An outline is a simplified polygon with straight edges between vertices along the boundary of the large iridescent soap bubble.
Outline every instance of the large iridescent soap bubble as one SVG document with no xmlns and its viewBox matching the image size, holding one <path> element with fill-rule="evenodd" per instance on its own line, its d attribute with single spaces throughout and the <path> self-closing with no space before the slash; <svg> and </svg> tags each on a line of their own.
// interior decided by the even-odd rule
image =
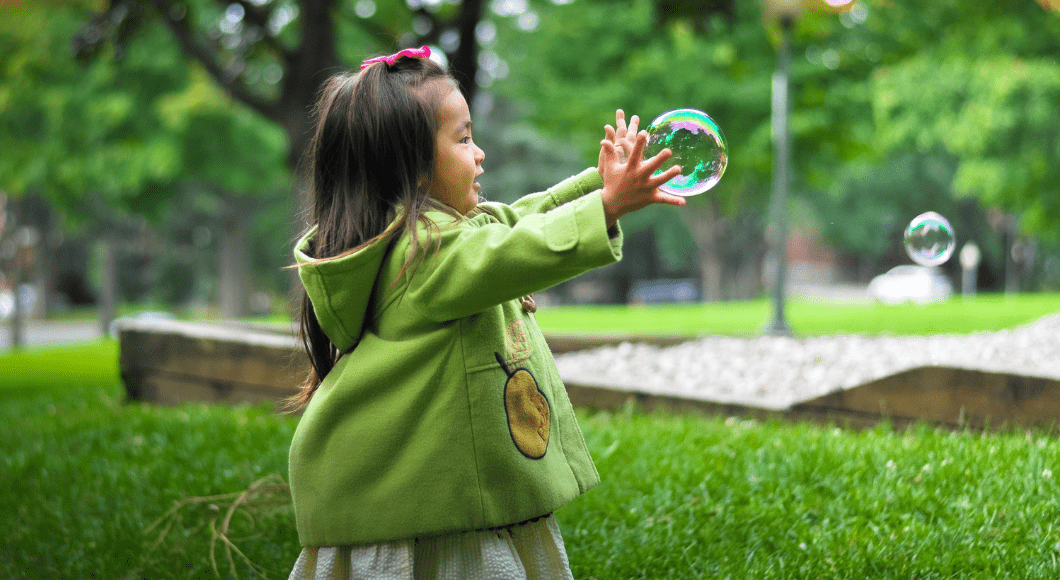
<svg viewBox="0 0 1060 580">
<path fill-rule="evenodd" d="M 946 218 L 935 212 L 926 212 L 913 219 L 907 227 L 904 234 L 904 243 L 907 253 L 914 262 L 923 266 L 937 266 L 946 262 L 952 256 L 955 246 L 955 238 L 952 226 Z"/>
<path fill-rule="evenodd" d="M 647 127 L 648 141 L 645 151 L 645 157 L 651 157 L 668 147 L 674 154 L 657 173 L 661 173 L 676 164 L 681 166 L 683 172 L 660 187 L 661 191 L 680 196 L 691 196 L 700 194 L 714 187 L 720 180 L 727 165 L 727 147 L 723 134 L 715 121 L 704 112 L 693 109 L 678 109 L 661 114 Z"/>
</svg>

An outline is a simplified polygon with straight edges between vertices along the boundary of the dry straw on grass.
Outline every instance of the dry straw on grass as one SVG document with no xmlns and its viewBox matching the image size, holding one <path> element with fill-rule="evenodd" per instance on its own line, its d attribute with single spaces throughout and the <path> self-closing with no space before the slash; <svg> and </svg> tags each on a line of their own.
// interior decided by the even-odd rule
<svg viewBox="0 0 1060 580">
<path fill-rule="evenodd" d="M 252 528 L 256 528 L 262 520 L 278 510 L 290 509 L 291 504 L 290 487 L 279 474 L 274 473 L 253 482 L 246 490 L 220 495 L 184 498 L 176 502 L 167 512 L 145 529 L 144 534 L 150 534 L 155 529 L 161 530 L 148 551 L 148 555 L 160 546 L 179 518 L 182 509 L 191 506 L 206 505 L 213 513 L 208 524 L 211 535 L 210 548 L 210 563 L 216 575 L 222 578 L 216 555 L 218 541 L 223 545 L 230 573 L 234 578 L 239 578 L 236 568 L 237 559 L 246 564 L 255 574 L 268 580 L 264 569 L 249 559 L 230 536 L 232 521 L 237 513 L 245 514 L 250 520 Z"/>
</svg>

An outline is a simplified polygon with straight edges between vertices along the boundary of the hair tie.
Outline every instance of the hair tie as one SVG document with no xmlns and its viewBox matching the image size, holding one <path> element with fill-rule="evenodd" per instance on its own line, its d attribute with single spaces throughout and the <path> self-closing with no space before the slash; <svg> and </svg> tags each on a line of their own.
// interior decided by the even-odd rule
<svg viewBox="0 0 1060 580">
<path fill-rule="evenodd" d="M 372 64 L 379 62 L 384 62 L 390 65 L 394 65 L 397 60 L 402 57 L 415 58 L 429 58 L 431 54 L 431 50 L 428 46 L 424 46 L 418 49 L 404 49 L 393 55 L 377 57 L 365 60 L 361 65 L 362 70 Z"/>
</svg>

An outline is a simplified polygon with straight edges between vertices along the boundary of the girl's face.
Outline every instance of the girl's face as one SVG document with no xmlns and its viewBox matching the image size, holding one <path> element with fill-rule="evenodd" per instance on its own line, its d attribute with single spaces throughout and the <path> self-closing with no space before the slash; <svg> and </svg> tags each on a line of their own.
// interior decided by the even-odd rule
<svg viewBox="0 0 1060 580">
<path fill-rule="evenodd" d="M 460 91 L 454 87 L 443 99 L 439 112 L 439 128 L 435 141 L 435 171 L 428 188 L 428 195 L 465 214 L 477 205 L 480 186 L 474 179 L 483 174 L 481 163 L 484 158 L 484 152 L 473 143 L 471 135 L 472 123 L 468 106 Z"/>
</svg>

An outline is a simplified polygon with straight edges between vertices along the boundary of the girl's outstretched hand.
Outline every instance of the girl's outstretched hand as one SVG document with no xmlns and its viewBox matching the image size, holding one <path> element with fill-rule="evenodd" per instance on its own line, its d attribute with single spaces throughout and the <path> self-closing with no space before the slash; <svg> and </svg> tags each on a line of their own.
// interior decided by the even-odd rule
<svg viewBox="0 0 1060 580">
<path fill-rule="evenodd" d="M 617 130 L 609 126 L 605 127 L 605 139 L 601 141 L 598 169 L 604 183 L 602 194 L 607 227 L 614 225 L 621 216 L 643 208 L 654 203 L 663 203 L 678 206 L 685 205 L 685 198 L 660 192 L 658 188 L 680 173 L 681 167 L 675 166 L 656 176 L 652 176 L 673 154 L 668 148 L 648 160 L 643 159 L 643 152 L 648 136 L 646 131 L 637 132 L 638 118 L 634 115 L 628 128 L 625 123 L 623 111 L 619 110 L 616 114 Z"/>
</svg>

